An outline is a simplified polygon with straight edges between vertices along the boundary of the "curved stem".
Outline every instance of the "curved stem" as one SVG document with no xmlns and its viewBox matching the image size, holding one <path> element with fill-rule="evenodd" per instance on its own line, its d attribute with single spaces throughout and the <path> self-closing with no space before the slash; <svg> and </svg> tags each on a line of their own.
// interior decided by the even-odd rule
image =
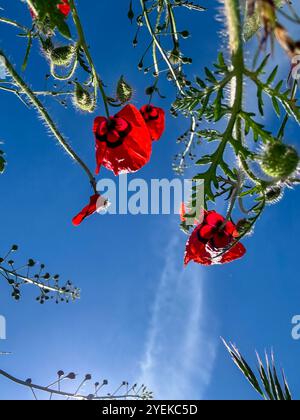
<svg viewBox="0 0 300 420">
<path fill-rule="evenodd" d="M 127 399 L 125 398 L 132 399 L 137 399 L 135 400 L 143 399 L 142 395 L 133 394 L 119 395 L 95 396 L 89 396 L 77 394 L 75 393 L 65 392 L 55 389 L 49 388 L 51 387 L 37 385 L 30 382 L 21 380 L 13 376 L 2 370 L 0 370 L 0 375 L 13 382 L 20 385 L 31 389 L 32 390 L 42 391 L 52 395 L 78 400 L 91 400 L 89 399 L 96 400 L 108 400 Z"/>
<path fill-rule="evenodd" d="M 87 175 L 93 188 L 96 193 L 97 191 L 95 178 L 90 170 L 83 160 L 81 159 L 68 143 L 62 135 L 49 114 L 41 102 L 34 93 L 29 87 L 26 83 L 16 71 L 2 50 L 0 50 L 0 56 L 2 56 L 5 62 L 6 68 L 8 72 L 16 84 L 28 98 L 34 107 L 36 108 L 43 120 L 47 125 L 52 133 L 60 144 L 70 157 L 80 165 Z"/>
<path fill-rule="evenodd" d="M 98 74 L 86 41 L 85 36 L 81 22 L 78 13 L 74 0 L 69 0 L 69 2 L 72 12 L 73 19 L 78 33 L 79 38 L 78 43 L 84 52 L 85 54 L 93 75 L 95 91 L 95 101 L 97 97 L 97 88 L 99 88 L 103 101 L 105 109 L 106 114 L 109 119 L 110 116 L 108 100 L 103 86 L 103 83 Z"/>
<path fill-rule="evenodd" d="M 179 37 L 178 37 L 176 21 L 174 16 L 173 7 L 167 0 L 165 0 L 169 16 L 171 29 L 172 36 L 175 50 L 179 50 L 180 47 L 179 42 Z M 182 66 L 180 61 L 179 67 L 179 71 L 183 70 L 182 69 Z"/>
<path fill-rule="evenodd" d="M 78 63 L 77 59 L 75 59 L 72 64 L 67 74 L 63 75 L 60 75 L 56 73 L 56 65 L 51 62 L 50 68 L 51 74 L 54 78 L 60 81 L 66 81 L 72 78 L 77 68 Z"/>
<path fill-rule="evenodd" d="M 166 63 L 167 64 L 173 79 L 180 93 L 184 95 L 184 91 L 181 86 L 180 82 L 179 82 L 173 67 L 167 55 L 162 47 L 159 42 L 154 30 L 153 29 L 149 18 L 148 13 L 145 2 L 145 0 L 140 0 L 143 12 L 143 15 L 149 32 L 156 46 L 163 58 Z"/>
</svg>

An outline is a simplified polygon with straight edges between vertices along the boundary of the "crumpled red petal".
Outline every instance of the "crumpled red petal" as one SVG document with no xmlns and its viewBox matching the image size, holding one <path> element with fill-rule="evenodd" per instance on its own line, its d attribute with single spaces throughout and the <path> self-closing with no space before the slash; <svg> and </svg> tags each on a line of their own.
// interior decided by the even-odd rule
<svg viewBox="0 0 300 420">
<path fill-rule="evenodd" d="M 207 266 L 212 265 L 229 263 L 243 257 L 246 252 L 246 248 L 239 242 L 226 251 L 226 248 L 233 244 L 235 240 L 239 235 L 236 226 L 231 221 L 225 222 L 225 218 L 214 211 L 206 211 L 204 221 L 195 228 L 186 244 L 186 249 L 184 261 L 186 266 L 190 261 Z M 225 223 L 224 227 L 222 229 L 222 223 Z"/>
<path fill-rule="evenodd" d="M 146 105 L 141 108 L 141 114 L 142 114 L 144 118 L 152 139 L 154 141 L 158 141 L 162 136 L 165 130 L 165 111 L 161 108 L 155 107 L 152 105 Z"/>
<path fill-rule="evenodd" d="M 132 105 L 127 105 L 115 116 L 115 120 L 119 121 L 118 119 L 124 120 L 130 125 L 130 131 L 122 140 L 121 144 L 111 148 L 107 143 L 96 138 L 96 154 L 97 166 L 96 173 L 99 173 L 101 165 L 114 172 L 116 176 L 122 173 L 129 173 L 136 172 L 149 162 L 152 152 L 152 141 L 146 124 L 139 110 Z M 103 122 L 103 117 L 97 117 L 94 123 L 94 132 L 96 135 L 98 128 L 98 124 Z M 122 128 L 124 123 L 120 122 Z"/>
<path fill-rule="evenodd" d="M 212 263 L 211 254 L 206 250 L 206 246 L 205 244 L 200 242 L 198 238 L 198 233 L 200 226 L 198 226 L 192 233 L 188 241 L 187 241 L 185 254 L 184 261 L 185 266 L 186 266 L 192 261 L 199 264 L 206 266 L 208 266 L 212 265 Z"/>
<path fill-rule="evenodd" d="M 83 220 L 97 212 L 97 203 L 100 196 L 99 194 L 96 194 L 90 197 L 90 203 L 77 215 L 73 218 L 72 222 L 74 226 L 79 226 L 83 221 Z"/>
</svg>

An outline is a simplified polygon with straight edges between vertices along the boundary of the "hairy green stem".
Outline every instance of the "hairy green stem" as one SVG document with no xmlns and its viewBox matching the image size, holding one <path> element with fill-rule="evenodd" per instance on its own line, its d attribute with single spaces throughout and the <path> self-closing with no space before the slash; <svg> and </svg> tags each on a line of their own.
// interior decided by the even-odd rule
<svg viewBox="0 0 300 420">
<path fill-rule="evenodd" d="M 94 81 L 95 91 L 95 101 L 97 97 L 97 88 L 99 88 L 103 101 L 107 117 L 111 116 L 110 115 L 108 101 L 103 85 L 103 83 L 98 74 L 88 47 L 83 29 L 78 13 L 74 0 L 69 0 L 69 2 L 72 12 L 73 19 L 78 33 L 79 39 L 78 43 L 84 52 L 92 72 L 93 77 Z"/>
<path fill-rule="evenodd" d="M 244 57 L 241 20 L 240 5 L 238 0 L 224 0 L 225 12 L 227 23 L 229 38 L 229 47 L 231 52 L 233 69 L 235 76 L 231 82 L 231 91 L 232 113 L 220 147 L 220 158 L 223 154 L 229 140 L 230 142 L 234 133 L 236 137 L 236 140 L 241 142 L 243 141 L 241 121 L 238 117 L 239 114 L 242 109 L 243 101 L 244 66 Z M 233 192 L 227 214 L 227 219 L 231 219 L 230 218 L 243 183 L 241 178 Z"/>
<path fill-rule="evenodd" d="M 62 135 L 53 120 L 44 106 L 34 93 L 29 87 L 26 83 L 16 71 L 2 50 L 0 50 L 0 57 L 2 56 L 5 62 L 6 69 L 16 84 L 27 97 L 34 107 L 36 108 L 43 120 L 47 125 L 52 133 L 60 144 L 70 157 L 80 165 L 87 175 L 93 188 L 95 192 L 97 191 L 95 178 L 90 170 L 83 160 L 82 160 L 68 143 Z"/>
<path fill-rule="evenodd" d="M 28 33 L 30 32 L 29 28 L 25 27 L 25 26 L 18 23 L 17 21 L 6 18 L 0 17 L 0 22 L 5 23 L 11 26 L 13 26 L 24 31 L 24 32 Z"/>
</svg>

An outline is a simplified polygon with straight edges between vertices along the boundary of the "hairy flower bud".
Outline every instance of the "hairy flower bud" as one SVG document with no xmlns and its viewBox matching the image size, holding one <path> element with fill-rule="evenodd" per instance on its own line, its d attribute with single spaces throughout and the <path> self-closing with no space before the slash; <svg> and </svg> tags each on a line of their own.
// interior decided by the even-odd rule
<svg viewBox="0 0 300 420">
<path fill-rule="evenodd" d="M 50 49 L 49 56 L 52 63 L 58 66 L 66 66 L 70 65 L 74 57 L 75 53 L 75 48 L 72 44 L 67 46 L 57 47 L 51 50 Z"/>
<path fill-rule="evenodd" d="M 132 97 L 133 91 L 132 87 L 125 81 L 123 76 L 122 75 L 118 83 L 117 90 L 117 97 L 120 101 L 123 104 L 130 101 Z"/>
<path fill-rule="evenodd" d="M 299 163 L 299 157 L 298 153 L 295 148 L 286 145 L 278 141 L 268 145 L 263 154 L 261 162 L 261 166 L 263 170 L 268 176 L 280 179 L 286 179 L 296 171 Z"/>
<path fill-rule="evenodd" d="M 283 188 L 279 186 L 273 186 L 266 190 L 265 197 L 268 204 L 275 204 L 280 201 L 283 196 Z"/>
<path fill-rule="evenodd" d="M 76 81 L 76 85 L 74 95 L 74 106 L 85 112 L 89 112 L 92 113 L 95 109 L 95 101 L 88 90 L 84 88 L 77 82 Z"/>
</svg>

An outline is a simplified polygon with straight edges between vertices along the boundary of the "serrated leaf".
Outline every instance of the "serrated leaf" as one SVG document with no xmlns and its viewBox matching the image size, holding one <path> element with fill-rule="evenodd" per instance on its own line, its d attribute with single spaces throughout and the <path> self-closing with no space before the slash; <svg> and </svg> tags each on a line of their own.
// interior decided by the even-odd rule
<svg viewBox="0 0 300 420">
<path fill-rule="evenodd" d="M 276 98 L 277 97 L 272 97 L 272 101 L 273 107 L 275 111 L 279 118 L 281 116 L 280 107 L 278 102 Z"/>
<path fill-rule="evenodd" d="M 211 157 L 210 155 L 206 155 L 204 156 L 196 162 L 196 165 L 206 165 L 210 163 L 211 163 Z"/>
<path fill-rule="evenodd" d="M 276 66 L 268 78 L 267 83 L 269 85 L 271 85 L 275 79 L 278 71 L 278 68 L 280 67 Z"/>
</svg>

